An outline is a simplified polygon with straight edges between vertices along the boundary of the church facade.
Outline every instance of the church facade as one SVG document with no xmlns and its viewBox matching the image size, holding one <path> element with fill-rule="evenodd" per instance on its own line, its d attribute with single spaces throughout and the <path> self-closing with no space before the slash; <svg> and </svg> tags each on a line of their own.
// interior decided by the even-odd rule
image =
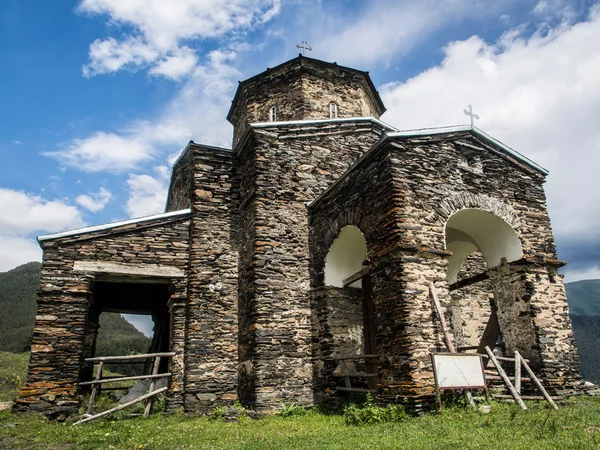
<svg viewBox="0 0 600 450">
<path fill-rule="evenodd" d="M 458 346 L 469 352 L 478 348 L 493 319 L 497 329 L 492 345 L 499 343 L 508 354 L 519 349 L 552 391 L 570 391 L 581 379 L 565 292 L 546 206 L 543 186 L 547 171 L 476 128 L 465 126 L 402 132 L 378 120 L 385 109 L 368 73 L 301 56 L 240 83 L 227 119 L 235 126 L 232 150 L 190 142 L 174 165 L 165 214 L 39 237 L 44 252 L 37 313 L 28 376 L 18 401 L 19 408 L 41 409 L 79 404 L 79 383 L 92 377 L 84 359 L 94 355 L 100 313 L 107 312 L 151 314 L 156 325 L 152 351 L 172 351 L 167 408 L 201 413 L 238 400 L 263 412 L 278 410 L 282 403 L 307 406 L 344 392 L 344 380 L 353 377 L 355 389 L 371 391 L 383 402 L 407 400 L 417 407 L 427 406 L 435 392 L 430 352 L 443 347 L 443 336 L 430 295 L 434 286 Z"/>
</svg>

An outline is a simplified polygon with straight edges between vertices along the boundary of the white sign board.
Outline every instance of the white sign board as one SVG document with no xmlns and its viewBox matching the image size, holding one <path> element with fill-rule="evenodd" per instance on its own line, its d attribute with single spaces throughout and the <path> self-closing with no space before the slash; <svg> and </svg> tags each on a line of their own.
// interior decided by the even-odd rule
<svg viewBox="0 0 600 450">
<path fill-rule="evenodd" d="M 432 353 L 432 357 L 435 379 L 438 389 L 455 389 L 484 388 L 486 387 L 483 367 L 480 355 L 470 354 L 442 353 Z"/>
</svg>

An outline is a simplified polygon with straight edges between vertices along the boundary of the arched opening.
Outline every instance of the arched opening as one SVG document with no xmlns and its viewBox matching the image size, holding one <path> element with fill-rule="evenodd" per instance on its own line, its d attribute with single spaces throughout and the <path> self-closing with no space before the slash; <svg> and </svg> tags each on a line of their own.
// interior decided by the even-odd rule
<svg viewBox="0 0 600 450">
<path fill-rule="evenodd" d="M 446 249 L 452 251 L 447 268 L 449 281 L 451 289 L 452 307 L 451 319 L 457 346 L 465 348 L 480 347 L 485 337 L 491 341 L 484 343 L 493 347 L 499 337 L 504 338 L 507 320 L 502 318 L 515 315 L 509 310 L 513 307 L 503 303 L 501 299 L 496 298 L 494 286 L 488 278 L 488 270 L 507 262 L 518 260 L 523 256 L 522 246 L 518 236 L 512 226 L 495 214 L 478 209 L 464 209 L 451 216 L 446 224 Z M 501 322 L 505 325 L 501 331 Z"/>
<path fill-rule="evenodd" d="M 357 273 L 363 269 L 363 263 L 367 257 L 367 247 L 365 239 L 359 228 L 355 226 L 347 226 L 342 229 L 337 237 L 332 244 L 326 257 L 324 275 L 325 273 L 325 285 L 339 287 L 344 287 L 344 280 Z M 359 280 L 349 285 L 351 287 L 361 287 L 363 281 Z"/>
<path fill-rule="evenodd" d="M 456 282 L 458 273 L 463 262 L 475 251 L 479 251 L 485 260 L 488 268 L 496 267 L 504 261 L 508 262 L 520 259 L 523 255 L 521 243 L 515 230 L 506 222 L 496 215 L 489 212 L 477 209 L 464 209 L 452 215 L 446 224 L 446 249 L 453 252 L 448 264 L 448 275 L 450 283 Z"/>
</svg>

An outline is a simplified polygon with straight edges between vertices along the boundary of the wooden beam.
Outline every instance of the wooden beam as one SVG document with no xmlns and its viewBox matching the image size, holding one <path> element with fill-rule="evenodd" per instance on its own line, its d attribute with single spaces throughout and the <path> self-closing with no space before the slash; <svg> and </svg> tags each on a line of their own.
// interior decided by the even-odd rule
<svg viewBox="0 0 600 450">
<path fill-rule="evenodd" d="M 124 404 L 111 409 L 100 413 L 90 417 L 87 417 L 73 424 L 76 425 L 81 424 L 107 415 L 125 408 L 137 403 L 141 402 L 149 398 L 165 391 L 169 388 L 164 387 L 150 393 L 144 395 Z"/>
<path fill-rule="evenodd" d="M 148 418 L 149 416 L 152 404 L 152 398 L 150 398 L 146 400 L 145 411 L 143 416 L 144 418 Z M 161 359 L 160 357 L 155 357 L 152 375 L 156 376 L 158 373 L 159 368 Z M 151 381 L 148 392 L 154 392 L 156 380 L 153 378 Z"/>
<path fill-rule="evenodd" d="M 105 273 L 109 274 L 133 276 L 150 277 L 184 278 L 186 276 L 185 271 L 177 267 L 161 265 L 147 264 L 125 264 L 112 262 L 98 261 L 74 261 L 73 268 L 73 272 L 82 272 Z"/>
<path fill-rule="evenodd" d="M 144 359 L 151 358 L 159 356 L 160 357 L 169 357 L 177 355 L 175 352 L 163 352 L 161 353 L 142 354 L 136 355 L 114 356 L 98 357 L 86 358 L 85 361 L 88 362 L 98 362 L 102 361 L 107 362 L 140 359 Z"/>
<path fill-rule="evenodd" d="M 336 387 L 337 392 L 338 391 L 350 392 L 365 393 L 375 393 L 378 391 L 371 389 L 354 388 L 348 387 L 341 387 L 340 386 Z"/>
<path fill-rule="evenodd" d="M 343 287 L 346 287 L 351 284 L 363 278 L 367 275 L 369 274 L 370 269 L 371 268 L 367 267 L 354 274 L 347 278 L 342 281 L 343 285 Z"/>
<path fill-rule="evenodd" d="M 449 285 L 449 290 L 452 291 L 483 281 L 490 278 L 486 271 L 482 273 L 478 274 L 468 278 L 459 280 L 455 283 Z"/>
<path fill-rule="evenodd" d="M 160 374 L 144 375 L 124 377 L 109 378 L 79 383 L 79 386 L 94 385 L 109 383 L 125 381 L 137 380 L 148 379 L 153 379 L 171 376 L 171 373 L 164 373 Z"/>
<path fill-rule="evenodd" d="M 496 312 L 496 308 L 492 305 L 492 312 L 489 319 L 478 347 L 477 349 L 477 353 L 485 355 L 485 348 L 488 347 L 494 349 L 499 336 L 500 336 L 500 329 L 498 319 Z"/>
<path fill-rule="evenodd" d="M 374 354 L 369 354 L 367 355 L 355 355 L 345 356 L 331 357 L 331 359 L 336 360 L 352 360 L 367 359 L 378 358 L 378 355 Z"/>
</svg>

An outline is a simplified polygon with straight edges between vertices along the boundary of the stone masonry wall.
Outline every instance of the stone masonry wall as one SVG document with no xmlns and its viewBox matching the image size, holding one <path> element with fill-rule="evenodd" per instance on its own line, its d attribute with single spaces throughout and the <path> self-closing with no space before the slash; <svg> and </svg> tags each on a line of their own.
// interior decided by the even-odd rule
<svg viewBox="0 0 600 450">
<path fill-rule="evenodd" d="M 325 389 L 334 389 L 342 379 L 334 375 L 338 375 L 357 372 L 355 361 L 351 360 L 343 361 L 335 360 L 331 357 L 341 356 L 364 355 L 364 341 L 363 330 L 364 326 L 362 305 L 363 299 L 362 289 L 352 288 L 322 287 L 314 290 L 312 297 L 312 335 L 314 364 L 313 368 L 315 400 L 322 400 Z"/>
<path fill-rule="evenodd" d="M 476 208 L 488 211 L 497 215 L 513 227 L 521 240 L 525 260 L 530 262 L 528 271 L 534 272 L 555 271 L 558 264 L 554 240 L 546 207 L 543 187 L 544 177 L 540 173 L 501 153 L 499 149 L 469 132 L 410 138 L 398 140 L 393 161 L 401 178 L 405 199 L 401 215 L 403 220 L 415 224 L 415 230 L 404 235 L 406 244 L 418 247 L 422 246 L 443 249 L 445 244 L 444 224 L 453 213 L 466 208 Z M 577 359 L 565 297 L 559 295 L 564 288 L 561 278 L 539 275 L 530 289 L 538 295 L 522 297 L 526 307 L 519 313 L 528 316 L 536 328 L 535 337 L 549 332 L 552 343 L 546 344 L 541 367 L 551 367 L 555 370 L 564 360 L 568 366 Z M 459 155 L 467 150 L 477 155 L 479 162 L 477 169 L 462 166 Z M 440 292 L 440 299 L 450 319 L 450 305 L 446 282 L 439 281 L 437 285 Z M 556 312 L 554 319 L 543 321 L 538 319 L 538 308 L 552 303 Z M 431 303 L 424 291 L 421 300 L 422 308 Z M 574 375 L 576 369 L 565 367 L 562 372 Z M 528 345 L 534 349 L 539 341 L 537 337 Z M 439 280 L 443 280 L 445 273 L 440 265 Z M 511 337 L 505 334 L 510 330 L 503 331 L 505 341 L 510 341 Z M 493 293 L 497 300 L 500 293 L 496 288 Z"/>
<path fill-rule="evenodd" d="M 235 147 L 246 131 L 249 123 L 266 122 L 270 121 L 270 110 L 272 106 L 277 106 L 277 121 L 286 121 L 330 118 L 330 103 L 336 103 L 338 107 L 338 117 L 344 118 L 355 117 L 379 117 L 385 110 L 372 86 L 368 82 L 366 73 L 303 57 L 299 57 L 241 83 L 229 116 L 230 122 L 235 126 L 233 143 Z"/>
<path fill-rule="evenodd" d="M 173 166 L 165 212 L 177 211 L 190 208 L 193 182 L 193 167 L 192 160 L 193 152 L 188 144 L 177 161 Z"/>
<path fill-rule="evenodd" d="M 490 302 L 493 298 L 491 282 L 487 279 L 451 292 L 452 306 L 451 325 L 457 347 L 468 346 L 478 346 L 491 314 L 491 307 Z M 485 261 L 479 252 L 475 252 L 466 259 L 460 269 L 457 280 L 465 279 L 483 273 L 488 269 Z"/>
<path fill-rule="evenodd" d="M 237 255 L 235 245 L 235 216 L 236 212 L 235 193 L 232 185 L 235 157 L 233 152 L 191 144 L 193 162 L 192 215 L 190 253 L 190 269 L 188 285 L 188 312 L 186 329 L 185 366 L 186 370 L 185 387 L 185 411 L 205 412 L 217 406 L 231 404 L 238 398 L 237 390 L 238 325 L 237 314 Z"/>
<path fill-rule="evenodd" d="M 55 406 L 75 406 L 79 403 L 78 386 L 83 360 L 86 356 L 84 348 L 84 335 L 89 312 L 93 301 L 93 285 L 96 274 L 92 272 L 74 272 L 73 267 L 74 261 L 97 261 L 136 266 L 146 264 L 155 267 L 166 266 L 175 267 L 187 272 L 188 254 L 189 214 L 133 224 L 84 234 L 74 235 L 42 242 L 44 253 L 40 282 L 39 297 L 27 379 L 17 404 L 23 409 L 32 408 L 46 409 Z M 176 295 L 186 295 L 185 279 L 173 279 L 171 282 Z M 171 330 L 174 335 L 183 335 L 184 329 L 179 328 Z M 183 376 L 173 367 L 173 378 Z M 174 359 L 179 360 L 184 356 L 179 353 Z M 171 396 L 176 396 L 177 392 L 171 392 Z"/>
<path fill-rule="evenodd" d="M 254 180 L 242 190 L 240 202 L 242 215 L 253 219 L 241 225 L 240 236 L 253 239 L 252 248 L 244 243 L 240 257 L 240 273 L 253 277 L 248 281 L 243 281 L 247 296 L 243 297 L 245 318 L 239 321 L 248 329 L 240 331 L 246 345 L 252 345 L 241 364 L 249 387 L 254 392 L 244 393 L 244 398 L 254 398 L 256 408 L 265 411 L 279 408 L 282 401 L 308 405 L 313 403 L 311 353 L 311 315 L 309 285 L 307 202 L 317 197 L 372 145 L 381 137 L 383 130 L 377 125 L 367 121 L 291 125 L 255 130 L 253 144 L 239 151 L 240 166 L 253 166 Z"/>
<path fill-rule="evenodd" d="M 411 399 L 412 406 L 420 407 L 422 397 L 430 398 L 433 391 L 433 386 L 421 380 L 420 374 L 430 363 L 429 350 L 439 342 L 440 338 L 435 326 L 431 307 L 420 304 L 420 299 L 432 274 L 436 274 L 440 267 L 444 267 L 447 254 L 433 249 L 402 246 L 401 238 L 415 227 L 412 223 L 397 220 L 402 207 L 402 196 L 389 149 L 382 148 L 373 152 L 314 203 L 310 205 L 311 241 L 311 278 L 315 290 L 323 285 L 325 258 L 331 244 L 343 227 L 347 225 L 356 225 L 365 237 L 371 277 L 372 282 L 379 378 L 378 396 L 384 401 L 395 401 L 397 395 Z M 326 336 L 319 335 L 317 341 L 324 341 Z"/>
</svg>

